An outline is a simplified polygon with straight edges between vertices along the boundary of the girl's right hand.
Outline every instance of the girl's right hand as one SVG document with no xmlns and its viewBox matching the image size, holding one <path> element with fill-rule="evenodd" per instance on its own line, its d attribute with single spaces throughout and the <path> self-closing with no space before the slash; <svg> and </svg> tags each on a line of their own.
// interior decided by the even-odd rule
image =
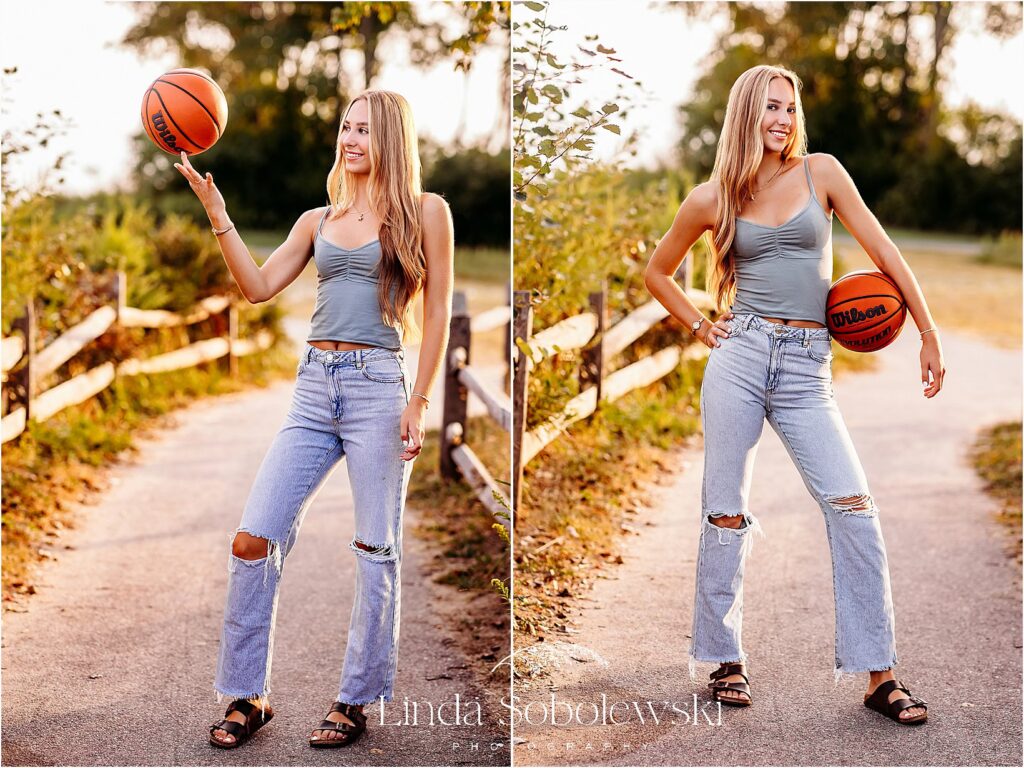
<svg viewBox="0 0 1024 768">
<path fill-rule="evenodd" d="M 734 316 L 732 312 L 727 311 L 713 323 L 707 326 L 707 330 L 702 335 L 698 337 L 706 346 L 713 349 L 721 346 L 721 342 L 717 338 L 728 338 L 730 334 L 731 326 L 725 323 L 723 320 L 730 319 Z"/>
<path fill-rule="evenodd" d="M 190 163 L 186 153 L 181 151 L 181 163 L 173 164 L 185 177 L 203 205 L 212 222 L 217 215 L 223 216 L 226 212 L 226 203 L 213 181 L 212 173 L 207 172 L 205 177 L 199 174 Z"/>
</svg>

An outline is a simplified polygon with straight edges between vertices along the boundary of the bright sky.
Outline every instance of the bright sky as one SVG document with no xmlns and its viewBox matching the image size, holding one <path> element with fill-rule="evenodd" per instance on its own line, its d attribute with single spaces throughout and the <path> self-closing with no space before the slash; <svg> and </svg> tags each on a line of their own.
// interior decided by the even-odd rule
<svg viewBox="0 0 1024 768">
<path fill-rule="evenodd" d="M 112 188 L 123 182 L 131 165 L 131 135 L 140 129 L 141 96 L 150 83 L 164 71 L 179 65 L 175 57 L 140 59 L 133 52 L 113 46 L 136 20 L 132 3 L 101 2 L 97 0 L 4 0 L 0 6 L 0 63 L 4 68 L 18 66 L 18 74 L 4 78 L 4 126 L 27 127 L 34 121 L 36 112 L 59 109 L 75 122 L 64 138 L 53 143 L 50 155 L 40 153 L 36 164 L 17 168 L 12 175 L 18 183 L 34 179 L 62 150 L 72 152 L 65 166 L 65 192 L 85 194 L 98 188 Z M 465 144 L 490 135 L 499 107 L 501 67 L 507 50 L 493 47 L 478 54 L 468 77 L 453 70 L 450 60 L 426 72 L 407 65 L 406 52 L 383 46 L 377 52 L 384 65 L 376 86 L 397 90 L 410 100 L 420 134 L 448 144 L 459 131 Z M 45 44 L 39 43 L 45 29 Z"/>
<path fill-rule="evenodd" d="M 571 60 L 579 44 L 594 45 L 598 43 L 613 49 L 622 61 L 617 66 L 644 84 L 640 105 L 623 124 L 623 136 L 635 129 L 643 130 L 636 158 L 628 165 L 653 166 L 660 159 L 670 164 L 679 132 L 678 106 L 691 97 L 693 85 L 724 23 L 724 14 L 716 14 L 711 22 L 690 19 L 680 11 L 654 3 L 630 3 L 627 11 L 619 0 L 556 0 L 549 5 L 548 24 L 569 26 L 567 30 L 553 34 L 556 52 L 563 61 Z M 1024 70 L 1024 40 L 1020 34 L 1003 43 L 965 27 L 948 53 L 947 105 L 960 106 L 968 96 L 985 107 L 1001 109 L 1021 119 L 1024 115 L 1024 90 L 1010 86 L 1013 77 Z M 622 78 L 611 71 L 590 71 L 583 76 L 585 83 L 569 87 L 575 105 L 577 95 L 600 107 Z M 592 157 L 606 160 L 620 152 L 623 140 L 611 133 L 599 130 Z M 531 17 L 533 13 L 517 7 L 516 18 Z M 584 35 L 598 34 L 595 43 L 585 43 Z"/>
<path fill-rule="evenodd" d="M 112 188 L 124 180 L 130 163 L 130 136 L 138 129 L 141 94 L 153 79 L 178 63 L 171 58 L 140 60 L 134 53 L 112 46 L 134 20 L 133 4 L 80 0 L 4 0 L 0 6 L 0 64 L 19 67 L 15 78 L 4 78 L 4 122 L 12 126 L 28 126 L 37 112 L 57 108 L 73 118 L 74 126 L 52 151 L 72 150 L 65 173 L 67 191 L 84 193 L 100 187 Z M 660 159 L 669 162 L 679 132 L 677 106 L 690 96 L 692 84 L 712 46 L 722 20 L 721 14 L 711 23 L 688 19 L 680 12 L 634 2 L 625 13 L 623 3 L 600 0 L 554 0 L 549 11 L 548 22 L 570 27 L 554 37 L 565 59 L 586 34 L 598 34 L 602 44 L 616 49 L 623 69 L 645 84 L 641 105 L 623 127 L 644 129 L 636 164 L 649 165 Z M 496 118 L 502 49 L 482 52 L 468 78 L 453 71 L 449 62 L 426 72 L 407 66 L 404 51 L 387 51 L 386 45 L 379 52 L 386 63 L 377 85 L 401 91 L 411 100 L 420 133 L 448 143 L 458 130 L 467 142 L 489 134 Z M 1024 115 L 1024 90 L 1007 87 L 1007 75 L 1024 70 L 1024 43 L 1020 34 L 1003 44 L 977 32 L 963 31 L 950 52 L 947 98 L 952 105 L 961 104 L 968 95 L 985 106 L 1004 109 L 1020 118 Z M 601 103 L 621 77 L 609 72 L 590 72 L 575 91 Z M 615 154 L 622 140 L 602 130 L 594 155 L 607 158 Z M 41 29 L 46 29 L 47 46 L 38 44 Z M 30 178 L 38 172 L 33 168 L 24 168 Z M 40 154 L 40 166 L 48 161 Z"/>
</svg>

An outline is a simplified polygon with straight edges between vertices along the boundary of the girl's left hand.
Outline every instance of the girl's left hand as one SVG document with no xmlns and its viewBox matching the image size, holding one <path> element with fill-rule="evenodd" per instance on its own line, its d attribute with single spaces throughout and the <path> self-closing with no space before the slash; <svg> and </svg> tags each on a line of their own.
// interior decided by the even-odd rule
<svg viewBox="0 0 1024 768">
<path fill-rule="evenodd" d="M 933 338 L 924 341 L 920 355 L 923 395 L 927 398 L 933 397 L 941 390 L 946 370 L 944 366 L 941 346 L 936 334 L 927 334 Z M 929 384 L 929 372 L 931 372 L 932 379 Z"/>
<path fill-rule="evenodd" d="M 403 411 L 400 423 L 400 434 L 402 441 L 409 441 L 400 458 L 404 461 L 409 461 L 417 457 L 421 451 L 424 432 L 424 409 L 422 399 L 417 397 L 412 399 Z"/>
</svg>

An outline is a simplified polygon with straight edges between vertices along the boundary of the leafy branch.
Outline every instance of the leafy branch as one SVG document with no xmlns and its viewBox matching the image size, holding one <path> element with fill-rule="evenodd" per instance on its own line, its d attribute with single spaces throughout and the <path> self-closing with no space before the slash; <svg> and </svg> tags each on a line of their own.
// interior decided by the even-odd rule
<svg viewBox="0 0 1024 768">
<path fill-rule="evenodd" d="M 619 103 L 610 100 L 597 111 L 584 104 L 571 111 L 566 105 L 570 95 L 568 85 L 581 83 L 580 74 L 584 71 L 607 66 L 610 70 L 631 81 L 633 77 L 614 65 L 622 60 L 615 57 L 616 50 L 599 43 L 590 47 L 577 46 L 582 53 L 595 60 L 591 63 L 561 62 L 551 47 L 552 34 L 568 29 L 548 23 L 548 3 L 532 2 L 517 4 L 516 8 L 525 8 L 537 15 L 515 26 L 518 46 L 514 50 L 519 56 L 514 66 L 513 108 L 515 120 L 513 187 L 515 198 L 521 202 L 526 200 L 526 189 L 532 185 L 542 195 L 547 188 L 539 181 L 559 163 L 565 164 L 575 159 L 587 159 L 598 128 L 621 136 L 621 127 L 617 120 L 625 114 Z M 586 36 L 587 42 L 596 42 L 596 36 Z"/>
</svg>

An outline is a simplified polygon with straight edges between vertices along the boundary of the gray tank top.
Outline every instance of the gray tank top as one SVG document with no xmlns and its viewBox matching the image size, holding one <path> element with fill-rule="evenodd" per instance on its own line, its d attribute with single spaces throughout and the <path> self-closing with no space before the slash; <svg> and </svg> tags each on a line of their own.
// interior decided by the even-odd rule
<svg viewBox="0 0 1024 768">
<path fill-rule="evenodd" d="M 780 226 L 774 228 L 735 217 L 736 229 L 732 246 L 736 271 L 736 298 L 730 309 L 734 312 L 747 312 L 763 316 L 811 321 L 826 324 L 826 300 L 832 277 L 831 217 L 826 216 L 817 198 L 806 157 L 804 165 L 810 196 L 804 208 Z"/>
<path fill-rule="evenodd" d="M 365 344 L 397 350 L 401 348 L 401 335 L 398 329 L 385 325 L 377 293 L 378 287 L 377 269 L 382 253 L 379 238 L 353 249 L 346 249 L 327 241 L 322 234 L 322 226 L 329 209 L 321 219 L 316 234 L 313 257 L 318 271 L 317 295 L 308 341 L 321 340 L 343 341 Z M 392 298 L 396 292 L 397 286 L 393 287 Z"/>
</svg>

